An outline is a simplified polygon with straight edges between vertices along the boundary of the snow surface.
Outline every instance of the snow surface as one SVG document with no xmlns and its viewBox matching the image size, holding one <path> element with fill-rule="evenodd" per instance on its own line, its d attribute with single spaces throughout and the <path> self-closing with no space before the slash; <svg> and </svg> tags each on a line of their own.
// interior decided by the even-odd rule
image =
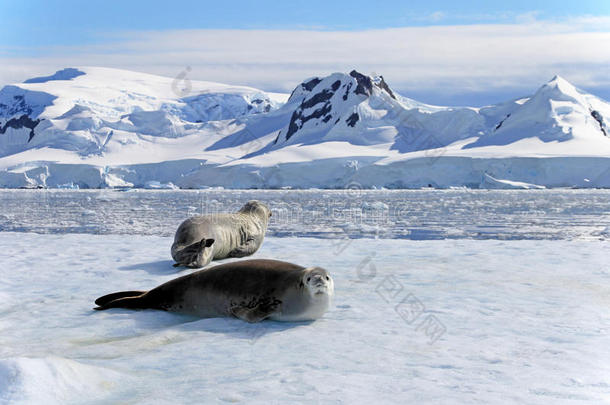
<svg viewBox="0 0 610 405">
<path fill-rule="evenodd" d="M 610 403 L 609 279 L 610 199 L 609 190 L 447 190 L 367 191 L 355 187 L 344 190 L 226 191 L 135 190 L 124 192 L 109 190 L 0 190 L 0 318 L 0 404 L 77 403 L 426 403 L 537 404 Z M 188 215 L 234 210 L 253 197 L 268 203 L 274 213 L 262 248 L 253 256 L 326 267 L 335 278 L 335 303 L 322 319 L 307 323 L 264 322 L 251 325 L 235 319 L 200 319 L 157 311 L 92 311 L 94 299 L 106 293 L 127 289 L 148 289 L 191 271 L 173 268 L 169 250 L 176 225 Z M 150 188 L 171 186 L 152 182 Z"/>
<path fill-rule="evenodd" d="M 0 187 L 77 187 L 82 188 L 131 187 L 145 188 L 150 182 L 169 183 L 181 188 L 225 187 L 230 188 L 341 188 L 354 181 L 366 188 L 468 187 L 472 188 L 537 187 L 610 187 L 610 103 L 578 89 L 561 77 L 555 77 L 530 96 L 482 108 L 429 106 L 393 92 L 381 77 L 369 77 L 354 71 L 305 80 L 290 95 L 270 93 L 246 87 L 188 80 L 188 72 L 181 72 L 175 79 L 114 69 L 90 67 L 64 69 L 52 76 L 6 86 L 0 92 Z"/>
<path fill-rule="evenodd" d="M 322 319 L 309 323 L 266 322 L 250 325 L 235 319 L 198 319 L 157 311 L 92 311 L 93 299 L 108 292 L 133 288 L 150 288 L 188 271 L 177 272 L 170 266 L 168 237 L 70 234 L 52 235 L 0 232 L 0 278 L 0 401 L 12 403 L 286 403 L 460 403 L 597 404 L 610 402 L 610 322 L 607 316 L 610 277 L 606 242 L 550 241 L 423 241 L 359 239 L 343 246 L 328 239 L 268 237 L 256 257 L 271 257 L 308 265 L 322 265 L 334 274 L 336 293 L 335 305 Z"/>
</svg>

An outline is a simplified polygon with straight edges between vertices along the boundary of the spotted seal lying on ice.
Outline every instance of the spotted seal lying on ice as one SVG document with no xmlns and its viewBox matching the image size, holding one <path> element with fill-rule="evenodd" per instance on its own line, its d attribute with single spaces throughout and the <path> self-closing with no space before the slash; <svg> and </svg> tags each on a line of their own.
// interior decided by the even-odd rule
<svg viewBox="0 0 610 405">
<path fill-rule="evenodd" d="M 109 294 L 99 298 L 94 302 L 99 306 L 93 309 L 102 310 L 113 308 L 146 309 L 156 309 L 193 315 L 205 318 L 233 316 L 248 322 L 258 322 L 265 319 L 281 321 L 300 321 L 313 320 L 322 316 L 330 306 L 334 291 L 333 279 L 327 271 L 318 267 L 307 268 L 283 261 L 255 259 L 233 262 L 198 271 L 167 282 L 149 291 L 126 291 Z"/>
</svg>

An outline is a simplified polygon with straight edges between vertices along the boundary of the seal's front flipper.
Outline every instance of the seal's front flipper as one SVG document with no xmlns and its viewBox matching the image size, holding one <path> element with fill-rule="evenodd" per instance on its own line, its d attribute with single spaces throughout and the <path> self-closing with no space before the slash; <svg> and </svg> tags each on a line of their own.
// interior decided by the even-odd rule
<svg viewBox="0 0 610 405">
<path fill-rule="evenodd" d="M 240 305 L 232 307 L 231 310 L 232 315 L 242 320 L 250 323 L 254 323 L 259 322 L 267 318 L 277 311 L 281 303 L 282 302 L 276 299 L 271 300 L 265 300 L 257 305 L 253 307 L 248 307 L 244 305 Z"/>
<path fill-rule="evenodd" d="M 256 252 L 262 243 L 260 243 L 260 238 L 249 238 L 245 243 L 232 250 L 229 254 L 229 257 L 237 257 L 235 258 L 243 257 L 251 255 Z"/>
<path fill-rule="evenodd" d="M 233 315 L 237 318 L 250 323 L 254 323 L 259 322 L 270 316 L 274 311 L 263 311 L 258 308 L 236 307 L 231 310 Z"/>
</svg>

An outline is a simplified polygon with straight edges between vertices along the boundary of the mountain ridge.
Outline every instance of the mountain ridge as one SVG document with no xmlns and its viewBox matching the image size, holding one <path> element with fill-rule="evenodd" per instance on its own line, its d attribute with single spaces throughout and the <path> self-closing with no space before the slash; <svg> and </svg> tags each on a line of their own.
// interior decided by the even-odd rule
<svg viewBox="0 0 610 405">
<path fill-rule="evenodd" d="M 144 170 L 141 165 L 171 167 L 174 172 L 162 176 L 165 182 L 187 187 L 291 187 L 316 186 L 313 181 L 301 182 L 302 173 L 277 172 L 280 167 L 309 165 L 311 172 L 318 172 L 316 164 L 330 172 L 320 174 L 319 187 L 335 187 L 368 171 L 375 172 L 374 178 L 361 182 L 372 187 L 419 187 L 421 182 L 410 178 L 405 168 L 418 162 L 424 175 L 436 178 L 426 183 L 441 187 L 476 185 L 490 187 L 489 178 L 550 186 L 605 187 L 606 179 L 602 174 L 610 167 L 605 159 L 610 157 L 610 139 L 608 130 L 610 104 L 577 88 L 559 76 L 542 85 L 533 95 L 482 108 L 430 106 L 394 92 L 382 76 L 371 77 L 355 71 L 305 79 L 290 94 L 268 93 L 254 88 L 157 76 L 107 68 L 79 67 L 63 69 L 52 75 L 32 79 L 0 88 L 0 187 L 15 187 L 75 185 L 79 187 L 144 186 L 161 178 L 151 168 L 132 176 L 129 172 Z M 568 180 L 550 176 L 542 166 L 540 176 L 509 178 L 520 172 L 509 159 L 599 158 L 601 166 L 593 166 L 594 174 L 578 169 L 578 176 Z M 472 165 L 471 159 L 490 159 L 488 171 L 476 164 L 475 174 L 465 172 L 463 181 L 443 173 L 433 173 L 439 161 L 449 162 L 458 157 L 459 165 Z M 54 181 L 53 170 L 66 171 L 76 164 L 88 175 L 64 173 Z M 217 174 L 225 171 L 247 178 L 236 181 Z"/>
</svg>

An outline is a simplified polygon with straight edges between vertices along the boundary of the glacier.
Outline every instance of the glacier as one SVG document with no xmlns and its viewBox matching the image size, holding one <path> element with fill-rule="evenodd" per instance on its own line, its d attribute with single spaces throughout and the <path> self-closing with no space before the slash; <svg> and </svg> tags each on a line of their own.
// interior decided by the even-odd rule
<svg viewBox="0 0 610 405">
<path fill-rule="evenodd" d="M 458 187 L 481 188 L 610 188 L 610 103 L 585 92 L 558 76 L 541 86 L 533 95 L 482 108 L 431 106 L 400 95 L 380 76 L 368 76 L 356 71 L 306 79 L 290 94 L 272 93 L 248 87 L 191 80 L 183 74 L 170 78 L 110 68 L 81 67 L 64 69 L 51 75 L 5 86 L 0 91 L 0 188 L 258 188 L 344 188 L 353 183 L 362 188 L 443 188 Z"/>
</svg>

